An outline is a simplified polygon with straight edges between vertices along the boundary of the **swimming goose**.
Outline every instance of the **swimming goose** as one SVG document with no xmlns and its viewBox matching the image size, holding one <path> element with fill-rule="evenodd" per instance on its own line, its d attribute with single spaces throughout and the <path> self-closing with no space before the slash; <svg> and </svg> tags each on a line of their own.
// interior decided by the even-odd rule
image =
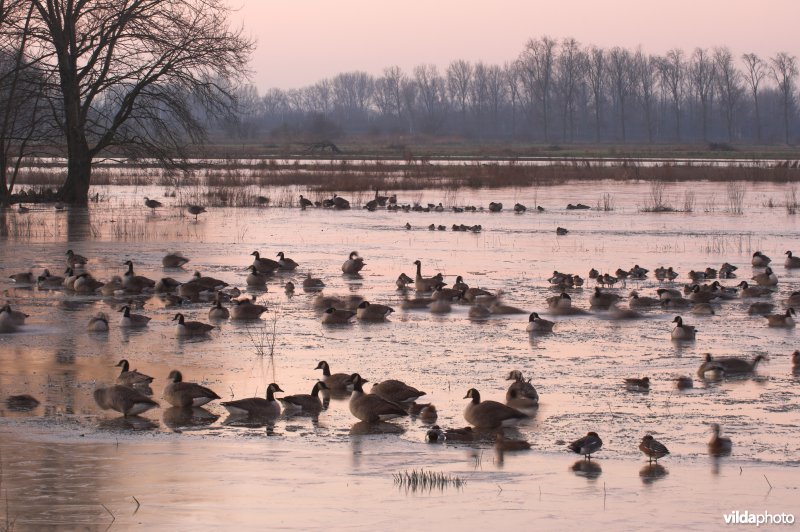
<svg viewBox="0 0 800 532">
<path fill-rule="evenodd" d="M 677 325 L 672 329 L 671 336 L 672 340 L 695 340 L 697 329 L 693 326 L 684 324 L 681 316 L 676 316 L 673 321 Z"/>
<path fill-rule="evenodd" d="M 712 426 L 713 435 L 708 444 L 709 453 L 714 456 L 726 456 L 730 454 L 732 449 L 732 442 L 730 438 L 720 436 L 721 430 L 720 425 L 715 422 Z"/>
<path fill-rule="evenodd" d="M 715 370 L 720 371 L 727 376 L 736 375 L 746 375 L 754 372 L 761 361 L 768 361 L 767 357 L 763 355 L 756 355 L 751 362 L 741 358 L 735 357 L 726 357 L 712 358 L 707 354 L 705 364 Z"/>
<path fill-rule="evenodd" d="M 688 299 L 696 303 L 709 303 L 709 302 L 719 298 L 719 296 L 716 292 L 701 290 L 700 286 L 695 285 L 692 290 L 690 295 Z"/>
<path fill-rule="evenodd" d="M 125 305 L 118 310 L 123 313 L 123 314 L 120 320 L 120 327 L 131 328 L 142 328 L 147 326 L 151 318 L 144 315 L 136 314 L 131 314 L 129 305 Z"/>
<path fill-rule="evenodd" d="M 118 292 L 123 290 L 122 279 L 119 275 L 113 275 L 111 280 L 104 284 L 100 289 L 100 293 L 104 296 L 113 296 Z"/>
<path fill-rule="evenodd" d="M 148 197 L 144 197 L 144 202 L 146 207 L 151 209 L 153 214 L 155 214 L 155 209 L 158 208 L 162 207 L 163 205 L 162 203 L 156 200 L 150 199 Z"/>
<path fill-rule="evenodd" d="M 554 327 L 555 323 L 551 321 L 543 319 L 536 312 L 532 312 L 529 316 L 529 320 L 525 330 L 530 333 L 535 332 L 545 333 L 552 332 Z"/>
<path fill-rule="evenodd" d="M 467 291 L 470 287 L 463 280 L 463 278 L 460 274 L 458 277 L 457 275 L 455 282 L 452 287 L 454 290 L 463 291 L 461 292 Z"/>
<path fill-rule="evenodd" d="M 590 298 L 590 305 L 592 308 L 603 309 L 608 309 L 610 305 L 620 299 L 619 295 L 600 291 L 602 290 L 598 287 L 595 287 L 595 291 Z"/>
<path fill-rule="evenodd" d="M 752 256 L 751 264 L 755 267 L 765 267 L 769 265 L 771 261 L 769 257 L 763 254 L 759 251 L 756 251 Z"/>
<path fill-rule="evenodd" d="M 529 417 L 525 413 L 496 401 L 489 400 L 481 402 L 480 393 L 474 388 L 470 388 L 464 398 L 471 399 L 464 411 L 464 416 L 467 422 L 479 429 L 494 429 L 513 424 Z"/>
<path fill-rule="evenodd" d="M 153 408 L 160 407 L 157 402 L 134 389 L 126 386 L 118 385 L 98 388 L 93 392 L 93 396 L 97 404 L 101 409 L 106 410 L 111 409 L 121 413 L 124 417 L 137 415 Z"/>
<path fill-rule="evenodd" d="M 184 257 L 179 253 L 169 253 L 162 258 L 162 266 L 165 268 L 180 268 L 184 265 L 189 262 L 189 259 Z"/>
<path fill-rule="evenodd" d="M 129 260 L 123 264 L 129 267 L 123 276 L 123 288 L 129 292 L 138 293 L 154 287 L 156 283 L 155 281 L 146 277 L 137 275 L 134 274 L 133 265 L 133 261 Z"/>
<path fill-rule="evenodd" d="M 641 378 L 627 378 L 624 380 L 625 386 L 628 391 L 641 392 L 649 392 L 650 388 L 650 381 L 649 377 L 645 377 Z"/>
<path fill-rule="evenodd" d="M 384 321 L 394 310 L 393 308 L 385 305 L 376 304 L 372 304 L 365 300 L 359 304 L 356 310 L 356 318 L 360 320 L 373 321 Z"/>
<path fill-rule="evenodd" d="M 522 372 L 518 370 L 514 370 L 508 373 L 506 380 L 513 380 L 506 393 L 506 404 L 513 408 L 533 408 L 538 406 L 539 400 L 538 394 L 534 386 L 530 383 L 530 379 L 526 380 L 523 376 Z"/>
<path fill-rule="evenodd" d="M 29 317 L 29 315 L 25 313 L 20 311 L 12 310 L 11 305 L 8 303 L 1 308 L 0 309 L 0 313 L 4 314 L 3 319 L 15 326 L 20 326 L 24 325 L 25 319 Z"/>
<path fill-rule="evenodd" d="M 83 273 L 77 276 L 76 276 L 72 284 L 72 290 L 78 293 L 87 294 L 91 294 L 96 292 L 103 287 L 105 283 L 98 281 L 89 273 Z"/>
<path fill-rule="evenodd" d="M 712 307 L 710 303 L 694 303 L 691 308 L 691 313 L 695 315 L 715 315 L 715 311 L 713 307 Z"/>
<path fill-rule="evenodd" d="M 396 281 L 396 285 L 398 290 L 407 290 L 409 284 L 415 281 L 403 272 L 398 277 Z"/>
<path fill-rule="evenodd" d="M 10 275 L 9 278 L 16 284 L 34 284 L 34 277 L 32 272 L 28 271 L 29 272 L 23 272 Z"/>
<path fill-rule="evenodd" d="M 275 398 L 274 393 L 283 391 L 275 382 L 268 385 L 265 398 L 254 397 L 220 403 L 233 416 L 246 416 L 256 418 L 274 418 L 280 415 L 281 411 L 281 406 Z"/>
<path fill-rule="evenodd" d="M 216 278 L 208 276 L 203 276 L 199 271 L 195 271 L 192 278 L 190 282 L 196 283 L 201 286 L 207 290 L 217 290 L 229 286 L 226 282 Z"/>
<path fill-rule="evenodd" d="M 371 389 L 370 393 L 375 394 L 388 401 L 396 403 L 403 403 L 414 402 L 420 397 L 426 395 L 426 393 L 406 384 L 402 381 L 394 379 L 388 379 L 374 384 Z"/>
<path fill-rule="evenodd" d="M 756 274 L 752 278 L 758 285 L 763 286 L 774 286 L 778 284 L 778 278 L 774 273 L 768 265 L 764 272 Z"/>
<path fill-rule="evenodd" d="M 37 284 L 38 288 L 43 289 L 58 289 L 63 288 L 64 277 L 51 275 L 48 269 L 45 269 L 41 275 L 37 279 Z"/>
<path fill-rule="evenodd" d="M 784 264 L 785 268 L 800 268 L 800 257 L 793 256 L 792 251 L 786 251 L 787 258 L 785 260 Z"/>
<path fill-rule="evenodd" d="M 87 327 L 87 331 L 94 332 L 104 332 L 109 330 L 108 323 L 108 319 L 104 312 L 99 312 L 89 320 Z"/>
<path fill-rule="evenodd" d="M 250 272 L 246 278 L 246 283 L 248 286 L 263 287 L 265 286 L 268 279 L 268 275 L 266 274 L 260 273 L 256 267 L 251 265 L 246 268 Z"/>
<path fill-rule="evenodd" d="M 560 295 L 547 298 L 548 307 L 552 310 L 561 309 L 567 309 L 571 308 L 571 298 L 566 292 L 562 292 Z"/>
<path fill-rule="evenodd" d="M 322 314 L 322 324 L 348 324 L 352 318 L 356 315 L 356 312 L 348 310 L 341 310 L 330 307 Z"/>
<path fill-rule="evenodd" d="M 89 261 L 86 257 L 76 254 L 71 249 L 67 250 L 66 255 L 67 259 L 66 260 L 68 266 L 72 268 L 79 268 L 84 266 Z"/>
<path fill-rule="evenodd" d="M 468 314 L 469 318 L 474 319 L 480 320 L 487 319 L 491 316 L 491 312 L 488 307 L 481 304 L 477 304 L 470 308 Z"/>
<path fill-rule="evenodd" d="M 768 296 L 772 294 L 772 290 L 763 287 L 755 286 L 750 286 L 746 281 L 742 281 L 736 286 L 740 287 L 739 293 L 740 297 L 745 298 L 754 298 Z"/>
<path fill-rule="evenodd" d="M 593 453 L 598 452 L 602 447 L 603 443 L 597 432 L 588 432 L 586 436 L 574 441 L 567 446 L 574 453 L 583 455 L 586 459 L 590 460 Z"/>
<path fill-rule="evenodd" d="M 352 375 L 353 391 L 349 403 L 350 412 L 357 418 L 362 421 L 369 423 L 385 421 L 399 417 L 408 416 L 406 410 L 396 403 L 385 399 L 379 395 L 373 393 L 365 394 L 362 385 L 365 381 L 357 373 Z"/>
<path fill-rule="evenodd" d="M 519 203 L 515 203 L 514 208 L 514 212 L 518 214 L 524 213 L 527 209 L 527 207 L 522 204 Z"/>
<path fill-rule="evenodd" d="M 756 302 L 758 303 L 753 303 L 749 306 L 748 311 L 748 315 L 766 315 L 771 313 L 775 309 L 775 305 L 771 303 L 763 302 Z"/>
<path fill-rule="evenodd" d="M 325 283 L 321 279 L 317 278 L 311 278 L 311 272 L 309 271 L 306 278 L 303 281 L 303 286 L 304 290 L 321 290 L 325 287 Z"/>
<path fill-rule="evenodd" d="M 190 204 L 188 205 L 187 206 L 187 210 L 190 214 L 195 216 L 195 221 L 199 220 L 197 219 L 199 214 L 207 212 L 205 207 L 197 205 Z"/>
<path fill-rule="evenodd" d="M 130 370 L 130 366 L 128 360 L 122 358 L 114 367 L 121 367 L 121 371 L 116 380 L 116 384 L 127 386 L 145 386 L 150 384 L 154 379 L 150 376 L 141 373 L 136 370 Z"/>
<path fill-rule="evenodd" d="M 260 273 L 270 274 L 281 267 L 278 262 L 268 258 L 264 258 L 260 257 L 260 253 L 256 250 L 250 254 L 255 257 L 253 262 L 253 266 L 257 268 Z"/>
<path fill-rule="evenodd" d="M 300 208 L 304 210 L 307 207 L 309 207 L 313 206 L 313 202 L 302 195 L 300 195 L 299 198 L 299 204 Z"/>
<path fill-rule="evenodd" d="M 768 321 L 768 327 L 793 327 L 795 324 L 793 317 L 795 315 L 795 311 L 793 307 L 791 307 L 786 310 L 784 314 L 772 314 L 765 316 Z"/>
<path fill-rule="evenodd" d="M 320 361 L 314 370 L 321 369 L 323 372 L 323 377 L 322 381 L 326 384 L 328 389 L 332 392 L 339 393 L 347 391 L 352 391 L 353 387 L 352 374 L 340 373 L 331 374 L 329 364 L 325 361 Z"/>
<path fill-rule="evenodd" d="M 645 435 L 639 445 L 639 449 L 649 458 L 649 462 L 658 461 L 658 459 L 670 454 L 666 446 L 654 439 L 653 435 Z"/>
<path fill-rule="evenodd" d="M 512 314 L 526 314 L 527 311 L 519 308 L 501 303 L 499 300 L 494 300 L 491 304 L 489 308 L 490 312 L 493 314 L 507 315 Z"/>
<path fill-rule="evenodd" d="M 634 309 L 640 309 L 647 308 L 655 306 L 659 304 L 659 299 L 654 298 L 650 297 L 640 297 L 637 291 L 633 291 L 629 293 L 630 298 L 629 303 L 629 308 Z"/>
<path fill-rule="evenodd" d="M 438 277 L 425 278 L 421 274 L 421 260 L 415 260 L 414 263 L 416 265 L 415 286 L 416 291 L 421 292 L 428 292 L 433 290 L 442 280 Z"/>
<path fill-rule="evenodd" d="M 185 316 L 181 313 L 177 313 L 171 321 L 178 321 L 176 327 L 178 335 L 182 337 L 204 335 L 215 328 L 215 326 L 205 323 L 197 321 L 185 321 Z"/>
<path fill-rule="evenodd" d="M 280 270 L 289 271 L 296 269 L 299 265 L 297 262 L 290 258 L 285 257 L 284 252 L 280 251 L 277 255 L 279 258 L 278 262 Z"/>
<path fill-rule="evenodd" d="M 223 307 L 221 301 L 217 299 L 213 307 L 209 311 L 209 319 L 214 320 L 222 320 L 230 318 L 230 312 L 227 308 Z"/>
<path fill-rule="evenodd" d="M 190 382 L 184 382 L 181 371 L 176 370 L 171 370 L 167 378 L 169 382 L 165 387 L 163 393 L 164 399 L 173 406 L 178 407 L 198 407 L 220 398 L 217 394 L 208 388 L 199 384 Z"/>
<path fill-rule="evenodd" d="M 230 318 L 234 320 L 252 320 L 259 319 L 262 314 L 268 311 L 268 306 L 257 304 L 250 302 L 236 301 L 234 300 L 230 309 Z"/>
<path fill-rule="evenodd" d="M 287 396 L 278 399 L 283 406 L 284 412 L 301 413 L 317 415 L 323 410 L 323 403 L 319 396 L 320 390 L 327 390 L 328 388 L 325 382 L 317 381 L 309 394 L 299 394 Z"/>
</svg>

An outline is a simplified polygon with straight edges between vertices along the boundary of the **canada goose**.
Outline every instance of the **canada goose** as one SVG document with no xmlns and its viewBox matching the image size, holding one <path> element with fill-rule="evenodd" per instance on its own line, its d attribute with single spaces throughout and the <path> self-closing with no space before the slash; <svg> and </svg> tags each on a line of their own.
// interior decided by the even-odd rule
<svg viewBox="0 0 800 532">
<path fill-rule="evenodd" d="M 94 332 L 104 332 L 109 330 L 108 323 L 108 319 L 104 312 L 99 312 L 89 320 L 87 327 L 87 331 Z"/>
<path fill-rule="evenodd" d="M 8 408 L 15 411 L 27 411 L 32 410 L 37 407 L 40 403 L 36 398 L 28 394 L 23 394 L 19 395 L 12 395 L 7 397 L 5 402 Z"/>
<path fill-rule="evenodd" d="M 127 386 L 145 386 L 150 384 L 154 379 L 150 376 L 141 373 L 136 370 L 130 370 L 129 362 L 125 359 L 121 359 L 114 367 L 121 367 L 121 371 L 116 380 L 116 384 Z"/>
<path fill-rule="evenodd" d="M 791 307 L 786 310 L 784 314 L 772 314 L 765 316 L 768 321 L 768 327 L 791 327 L 795 326 L 795 323 L 793 317 L 795 314 L 795 309 Z"/>
<path fill-rule="evenodd" d="M 66 260 L 68 266 L 74 268 L 78 267 L 83 267 L 89 261 L 86 257 L 76 254 L 71 249 L 66 251 L 66 255 L 67 259 Z"/>
<path fill-rule="evenodd" d="M 157 402 L 134 389 L 126 386 L 118 385 L 98 388 L 93 392 L 93 396 L 97 404 L 101 409 L 106 410 L 111 409 L 121 413 L 124 417 L 137 415 L 153 408 L 160 407 Z"/>
<path fill-rule="evenodd" d="M 195 221 L 199 220 L 197 219 L 199 214 L 207 212 L 205 208 L 205 207 L 197 205 L 196 205 L 191 204 L 187 205 L 187 210 L 190 214 L 195 216 Z"/>
<path fill-rule="evenodd" d="M 230 317 L 234 320 L 254 320 L 259 319 L 262 314 L 268 311 L 268 307 L 264 305 L 256 304 L 248 302 L 240 302 L 232 301 L 232 305 L 230 309 Z"/>
<path fill-rule="evenodd" d="M 135 275 L 133 268 L 133 262 L 129 260 L 123 264 L 129 267 L 123 276 L 123 288 L 130 292 L 138 293 L 154 287 L 156 283 L 155 281 L 146 277 Z"/>
<path fill-rule="evenodd" d="M 724 357 L 712 358 L 707 353 L 706 361 L 701 367 L 705 366 L 707 371 L 721 371 L 725 376 L 740 375 L 746 375 L 754 372 L 760 362 L 768 360 L 766 356 L 760 354 L 755 356 L 751 363 L 747 360 L 737 357 Z"/>
<path fill-rule="evenodd" d="M 488 319 L 491 315 L 491 311 L 485 306 L 481 304 L 477 304 L 470 308 L 468 314 L 469 318 L 479 320 Z"/>
<path fill-rule="evenodd" d="M 494 429 L 504 426 L 508 426 L 528 417 L 527 415 L 516 409 L 498 402 L 490 400 L 481 402 L 480 393 L 474 388 L 470 388 L 464 398 L 471 399 L 464 411 L 464 416 L 467 422 L 479 429 Z"/>
<path fill-rule="evenodd" d="M 320 390 L 327 390 L 328 388 L 325 382 L 317 381 L 309 394 L 300 394 L 287 396 L 278 399 L 283 406 L 285 412 L 303 413 L 315 415 L 319 414 L 323 408 L 323 403 L 319 396 Z"/>
<path fill-rule="evenodd" d="M 613 303 L 621 298 L 618 295 L 601 291 L 600 287 L 595 287 L 595 291 L 590 298 L 590 305 L 592 308 L 603 309 L 608 309 L 612 303 Z"/>
<path fill-rule="evenodd" d="M 491 304 L 489 308 L 492 314 L 508 315 L 511 314 L 526 314 L 526 311 L 517 307 L 512 306 L 501 303 L 499 300 L 494 300 Z"/>
<path fill-rule="evenodd" d="M 602 440 L 596 432 L 588 432 L 586 436 L 574 441 L 567 446 L 574 453 L 583 455 L 586 459 L 591 460 L 591 455 L 601 449 L 603 444 Z"/>
<path fill-rule="evenodd" d="M 144 197 L 144 202 L 146 207 L 151 209 L 153 214 L 155 214 L 155 209 L 158 208 L 162 207 L 163 205 L 162 203 L 156 200 L 150 199 L 148 197 Z"/>
<path fill-rule="evenodd" d="M 764 272 L 756 274 L 752 278 L 758 285 L 763 286 L 774 286 L 778 284 L 778 278 L 774 273 L 768 265 Z"/>
<path fill-rule="evenodd" d="M 389 401 L 377 394 L 372 393 L 368 394 L 364 393 L 362 385 L 365 381 L 357 373 L 352 375 L 353 389 L 349 404 L 350 411 L 355 417 L 364 422 L 371 423 L 388 420 L 409 415 L 405 409 L 395 402 Z"/>
<path fill-rule="evenodd" d="M 385 305 L 376 304 L 372 304 L 365 300 L 359 304 L 356 310 L 356 318 L 360 320 L 371 321 L 384 321 L 394 310 L 393 308 Z"/>
<path fill-rule="evenodd" d="M 694 303 L 691 308 L 691 313 L 695 315 L 714 315 L 715 311 L 711 304 L 707 303 Z"/>
<path fill-rule="evenodd" d="M 196 321 L 185 321 L 185 316 L 181 313 L 177 313 L 171 321 L 178 321 L 176 327 L 178 335 L 179 336 L 183 337 L 204 335 L 215 328 L 213 325 Z"/>
<path fill-rule="evenodd" d="M 313 202 L 302 195 L 300 195 L 299 198 L 299 204 L 300 208 L 304 210 L 307 207 L 309 207 L 313 206 Z"/>
<path fill-rule="evenodd" d="M 425 309 L 429 307 L 433 301 L 433 299 L 429 297 L 417 297 L 413 299 L 406 298 L 402 299 L 401 305 L 401 309 L 406 310 Z"/>
<path fill-rule="evenodd" d="M 514 208 L 514 212 L 518 214 L 524 213 L 527 209 L 528 208 L 524 205 L 519 203 L 515 203 Z"/>
<path fill-rule="evenodd" d="M 313 278 L 310 271 L 309 271 L 306 278 L 303 281 L 303 286 L 304 290 L 321 290 L 325 287 L 325 283 L 321 279 L 317 278 Z"/>
<path fill-rule="evenodd" d="M 64 280 L 62 283 L 63 287 L 68 290 L 73 290 L 75 281 L 78 276 L 71 267 L 67 267 L 64 273 Z"/>
<path fill-rule="evenodd" d="M 223 307 L 221 302 L 218 298 L 215 303 L 213 307 L 209 311 L 209 320 L 222 320 L 230 318 L 230 312 L 227 308 Z"/>
<path fill-rule="evenodd" d="M 530 383 L 530 379 L 524 379 L 522 372 L 518 370 L 514 370 L 508 373 L 506 380 L 513 380 L 506 393 L 506 404 L 513 408 L 533 408 L 538 406 L 539 400 L 538 394 L 534 386 Z"/>
<path fill-rule="evenodd" d="M 246 278 L 246 285 L 253 287 L 263 287 L 266 285 L 268 278 L 268 274 L 260 273 L 256 267 L 251 265 L 246 268 L 250 272 Z"/>
<path fill-rule="evenodd" d="M 100 289 L 100 293 L 104 296 L 113 296 L 117 292 L 123 290 L 122 279 L 119 275 L 113 275 L 111 280 L 104 284 Z"/>
<path fill-rule="evenodd" d="M 772 294 L 772 290 L 771 289 L 758 286 L 750 286 L 746 281 L 742 281 L 736 286 L 740 287 L 739 293 L 740 297 L 745 298 L 754 298 L 768 296 Z"/>
<path fill-rule="evenodd" d="M 333 203 L 333 208 L 339 210 L 346 210 L 351 208 L 349 201 L 335 194 L 332 199 Z"/>
<path fill-rule="evenodd" d="M 684 324 L 681 316 L 676 316 L 672 323 L 676 323 L 676 327 L 672 329 L 671 336 L 672 340 L 695 340 L 697 329 L 693 326 Z"/>
<path fill-rule="evenodd" d="M 790 306 L 800 306 L 800 291 L 793 291 L 785 301 L 786 304 Z"/>
<path fill-rule="evenodd" d="M 323 313 L 321 322 L 324 324 L 348 324 L 352 318 L 356 315 L 356 312 L 348 310 L 341 310 L 330 307 Z"/>
<path fill-rule="evenodd" d="M 24 325 L 25 319 L 29 317 L 29 315 L 25 313 L 20 311 L 12 310 L 11 305 L 7 303 L 7 304 L 0 308 L 0 312 L 4 315 L 3 319 L 8 320 L 8 322 L 15 326 L 20 326 Z"/>
<path fill-rule="evenodd" d="M 659 304 L 659 299 L 654 298 L 650 297 L 640 297 L 637 291 L 633 291 L 629 293 L 630 298 L 629 303 L 629 308 L 634 309 L 638 309 L 649 308 L 655 306 Z"/>
<path fill-rule="evenodd" d="M 753 303 L 749 306 L 748 311 L 748 315 L 767 315 L 771 313 L 775 309 L 775 305 L 771 303 L 763 302 L 756 302 L 758 303 Z"/>
<path fill-rule="evenodd" d="M 192 278 L 190 282 L 196 283 L 201 286 L 207 290 L 216 290 L 221 289 L 229 285 L 225 281 L 210 276 L 206 276 L 202 275 L 199 271 L 195 271 Z"/>
<path fill-rule="evenodd" d="M 554 327 L 555 323 L 551 321 L 543 319 L 536 312 L 532 312 L 529 316 L 529 320 L 525 330 L 530 333 L 533 332 L 547 333 L 552 332 Z"/>
<path fill-rule="evenodd" d="M 320 361 L 314 370 L 321 369 L 323 372 L 323 377 L 322 381 L 326 384 L 328 389 L 332 392 L 337 393 L 348 391 L 352 391 L 353 387 L 352 377 L 351 374 L 339 373 L 331 374 L 329 364 L 325 361 Z"/>
<path fill-rule="evenodd" d="M 379 396 L 388 401 L 396 403 L 403 403 L 414 402 L 420 397 L 426 395 L 426 393 L 406 384 L 402 381 L 393 379 L 389 379 L 374 384 L 369 392 Z"/>
<path fill-rule="evenodd" d="M 352 251 L 349 255 L 347 260 L 343 262 L 341 269 L 344 274 L 353 275 L 358 274 L 363 268 L 366 264 L 363 258 L 358 256 L 358 251 Z"/>
<path fill-rule="evenodd" d="M 467 291 L 470 287 L 464 282 L 463 277 L 460 275 L 456 277 L 456 280 L 452 287 L 455 290 L 463 292 Z"/>
<path fill-rule="evenodd" d="M 571 298 L 566 292 L 562 292 L 561 294 L 547 298 L 548 307 L 552 310 L 561 309 L 571 309 Z"/>
<path fill-rule="evenodd" d="M 162 266 L 165 268 L 180 268 L 184 265 L 189 262 L 189 259 L 183 256 L 179 253 L 169 253 L 162 258 Z"/>
<path fill-rule="evenodd" d="M 265 398 L 255 397 L 219 403 L 233 416 L 247 416 L 257 418 L 273 418 L 279 416 L 281 412 L 281 406 L 275 398 L 274 393 L 283 391 L 275 382 L 268 385 Z"/>
<path fill-rule="evenodd" d="M 295 286 L 293 282 L 289 281 L 288 280 L 284 286 L 284 288 L 285 294 L 290 297 L 294 294 Z"/>
<path fill-rule="evenodd" d="M 800 257 L 793 256 L 792 251 L 786 251 L 785 253 L 787 256 L 784 263 L 785 268 L 800 268 Z"/>
<path fill-rule="evenodd" d="M 180 407 L 198 407 L 220 398 L 217 394 L 208 388 L 199 384 L 190 382 L 184 382 L 181 371 L 176 370 L 171 370 L 167 378 L 168 382 L 163 391 L 163 396 L 165 400 L 173 406 Z"/>
<path fill-rule="evenodd" d="M 437 277 L 426 278 L 421 275 L 421 260 L 415 260 L 414 263 L 416 267 L 415 284 L 415 288 L 417 292 L 428 292 L 433 290 L 442 281 Z"/>
<path fill-rule="evenodd" d="M 649 458 L 649 462 L 658 461 L 658 459 L 670 454 L 666 446 L 654 439 L 652 435 L 645 435 L 639 445 L 639 449 Z"/>
<path fill-rule="evenodd" d="M 289 271 L 296 269 L 299 265 L 297 262 L 290 258 L 285 257 L 284 253 L 285 252 L 281 251 L 275 256 L 279 257 L 278 261 L 280 270 Z"/>
<path fill-rule="evenodd" d="M 363 300 L 362 296 L 352 295 L 347 297 L 327 296 L 321 294 L 314 298 L 312 304 L 315 309 L 321 310 L 325 310 L 330 307 L 339 308 L 343 308 L 354 311 Z"/>
<path fill-rule="evenodd" d="M 701 290 L 701 288 L 697 285 L 695 285 L 692 290 L 690 295 L 688 299 L 696 303 L 708 303 L 720 297 L 714 292 Z"/>
<path fill-rule="evenodd" d="M 676 377 L 675 382 L 676 388 L 680 390 L 684 390 L 688 389 L 693 388 L 693 381 L 691 377 L 687 376 L 681 376 L 677 378 Z"/>
<path fill-rule="evenodd" d="M 625 386 L 628 391 L 639 392 L 649 392 L 650 388 L 650 381 L 649 377 L 645 377 L 641 378 L 627 378 L 624 380 Z"/>
<path fill-rule="evenodd" d="M 271 274 L 276 270 L 280 268 L 280 263 L 271 259 L 267 258 L 262 258 L 257 250 L 250 254 L 255 257 L 252 265 L 256 267 L 259 272 L 266 274 Z"/>
<path fill-rule="evenodd" d="M 45 269 L 41 275 L 37 279 L 37 286 L 41 289 L 59 289 L 63 287 L 64 277 L 51 275 L 48 269 Z"/>
<path fill-rule="evenodd" d="M 471 287 L 464 291 L 463 292 L 462 299 L 470 303 L 474 303 L 478 301 L 485 302 L 490 304 L 492 299 L 498 297 L 487 290 L 476 287 Z"/>
<path fill-rule="evenodd" d="M 495 441 L 495 449 L 500 452 L 527 450 L 531 448 L 531 444 L 524 440 L 510 439 L 505 438 L 502 432 L 498 432 Z"/>
<path fill-rule="evenodd" d="M 410 283 L 414 282 L 414 280 L 404 273 L 401 273 L 398 277 L 396 281 L 396 285 L 398 290 L 406 290 Z"/>
<path fill-rule="evenodd" d="M 763 254 L 759 251 L 756 251 L 752 256 L 751 264 L 755 267 L 765 267 L 769 265 L 771 261 L 769 257 Z"/>
<path fill-rule="evenodd" d="M 174 292 L 182 284 L 174 278 L 168 277 L 162 277 L 156 284 L 154 288 L 155 292 L 159 294 L 170 293 Z"/>
<path fill-rule="evenodd" d="M 712 426 L 713 435 L 708 444 L 709 453 L 713 456 L 726 456 L 730 454 L 732 449 L 732 442 L 730 438 L 720 436 L 721 430 L 720 425 L 715 422 Z"/>
<path fill-rule="evenodd" d="M 16 284 L 34 284 L 34 277 L 32 272 L 28 271 L 29 272 L 23 272 L 10 275 L 9 278 Z"/>
<path fill-rule="evenodd" d="M 131 328 L 142 328 L 147 326 L 151 318 L 140 314 L 131 314 L 129 305 L 125 305 L 118 310 L 123 313 L 119 323 L 120 327 Z"/>
<path fill-rule="evenodd" d="M 642 318 L 644 316 L 642 314 L 633 309 L 619 307 L 616 302 L 610 305 L 608 314 L 610 318 L 618 320 L 633 320 Z"/>
<path fill-rule="evenodd" d="M 90 294 L 95 292 L 103 287 L 105 283 L 98 281 L 88 273 L 82 273 L 75 278 L 73 282 L 72 289 L 76 292 L 84 294 Z"/>
</svg>

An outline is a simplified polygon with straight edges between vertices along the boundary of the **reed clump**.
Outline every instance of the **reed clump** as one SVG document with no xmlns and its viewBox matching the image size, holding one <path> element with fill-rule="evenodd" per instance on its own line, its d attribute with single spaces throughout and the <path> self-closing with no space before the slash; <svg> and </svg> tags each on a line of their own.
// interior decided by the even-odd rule
<svg viewBox="0 0 800 532">
<path fill-rule="evenodd" d="M 396 473 L 392 475 L 395 485 L 401 488 L 414 492 L 422 491 L 427 492 L 437 489 L 442 491 L 449 487 L 454 487 L 461 490 L 466 484 L 467 481 L 457 476 L 453 476 L 440 472 L 426 471 L 423 469 Z"/>
</svg>

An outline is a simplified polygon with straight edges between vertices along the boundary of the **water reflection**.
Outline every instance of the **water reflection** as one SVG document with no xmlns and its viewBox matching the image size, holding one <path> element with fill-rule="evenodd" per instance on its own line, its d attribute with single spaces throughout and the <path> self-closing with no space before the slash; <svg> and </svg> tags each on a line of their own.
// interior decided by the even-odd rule
<svg viewBox="0 0 800 532">
<path fill-rule="evenodd" d="M 100 430 L 115 431 L 148 431 L 158 428 L 158 424 L 149 419 L 138 416 L 121 416 L 113 419 L 104 419 L 98 422 L 98 427 Z"/>
<path fill-rule="evenodd" d="M 590 480 L 596 480 L 602 473 L 601 465 L 597 461 L 582 459 L 575 462 L 570 469 L 578 476 L 586 478 Z"/>
<path fill-rule="evenodd" d="M 192 428 L 205 427 L 215 422 L 220 416 L 212 413 L 201 407 L 171 407 L 164 410 L 162 420 L 167 427 L 177 432 L 187 428 Z"/>
<path fill-rule="evenodd" d="M 88 239 L 92 236 L 92 232 L 90 220 L 90 213 L 87 207 L 68 206 L 67 211 L 67 241 L 83 241 Z"/>
<path fill-rule="evenodd" d="M 350 431 L 350 435 L 357 436 L 393 434 L 403 434 L 406 430 L 401 426 L 396 424 L 385 422 L 368 423 L 368 422 L 361 421 L 352 425 Z"/>
<path fill-rule="evenodd" d="M 649 485 L 662 478 L 668 475 L 668 470 L 660 464 L 656 463 L 650 463 L 645 465 L 640 469 L 639 474 L 642 481 L 645 485 Z"/>
</svg>

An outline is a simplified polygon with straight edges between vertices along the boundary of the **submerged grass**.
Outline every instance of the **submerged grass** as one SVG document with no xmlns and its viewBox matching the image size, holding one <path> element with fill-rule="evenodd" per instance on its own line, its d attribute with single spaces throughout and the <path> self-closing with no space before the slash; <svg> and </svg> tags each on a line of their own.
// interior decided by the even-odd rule
<svg viewBox="0 0 800 532">
<path fill-rule="evenodd" d="M 412 492 L 430 492 L 436 489 L 443 491 L 449 487 L 454 487 L 461 490 L 466 484 L 467 481 L 457 476 L 453 476 L 440 472 L 426 471 L 423 469 L 415 470 L 395 473 L 392 475 L 395 485 Z"/>
</svg>

